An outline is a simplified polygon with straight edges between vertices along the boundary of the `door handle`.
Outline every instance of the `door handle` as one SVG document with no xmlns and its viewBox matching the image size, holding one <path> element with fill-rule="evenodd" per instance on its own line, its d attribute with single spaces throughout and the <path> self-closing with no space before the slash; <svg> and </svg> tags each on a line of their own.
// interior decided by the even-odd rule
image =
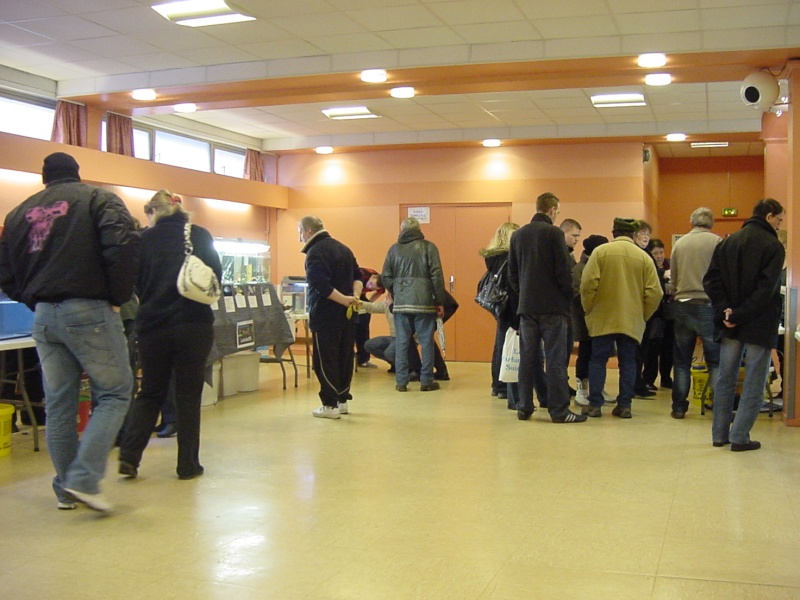
<svg viewBox="0 0 800 600">
<path fill-rule="evenodd" d="M 449 279 L 449 292 L 452 294 L 454 290 L 454 277 L 452 274 Z"/>
</svg>

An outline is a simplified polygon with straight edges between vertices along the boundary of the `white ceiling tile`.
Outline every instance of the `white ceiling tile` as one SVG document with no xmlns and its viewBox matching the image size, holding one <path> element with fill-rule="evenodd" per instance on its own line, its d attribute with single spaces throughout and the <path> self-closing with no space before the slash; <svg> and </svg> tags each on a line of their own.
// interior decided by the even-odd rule
<svg viewBox="0 0 800 600">
<path fill-rule="evenodd" d="M 398 66 L 399 62 L 399 57 L 396 50 L 388 50 L 384 51 L 377 51 L 362 53 L 358 53 L 339 54 L 332 57 L 332 70 L 336 72 L 360 70 L 371 68 L 380 68 L 391 69 Z"/>
<path fill-rule="evenodd" d="M 674 10 L 649 13 L 615 15 L 615 20 L 622 35 L 645 34 L 662 34 L 666 32 L 672 32 L 683 33 L 689 31 L 697 31 L 701 30 L 699 11 L 693 10 Z"/>
<path fill-rule="evenodd" d="M 148 71 L 162 69 L 174 69 L 199 66 L 197 63 L 171 53 L 152 53 L 147 54 L 121 57 L 120 61 L 133 66 L 142 71 Z"/>
<path fill-rule="evenodd" d="M 34 46 L 42 44 L 53 43 L 53 39 L 18 27 L 14 25 L 6 24 L 0 24 L 0 46 L 18 47 L 27 46 Z"/>
<path fill-rule="evenodd" d="M 495 0 L 488 2 L 481 0 L 461 0 L 457 1 L 430 4 L 429 9 L 448 25 L 483 24 L 502 22 L 523 21 L 525 17 L 510 0 Z"/>
<path fill-rule="evenodd" d="M 420 48 L 414 47 L 417 41 L 416 41 L 398 52 L 399 58 L 398 67 L 411 67 L 433 65 L 450 65 L 466 63 L 470 62 L 470 47 L 466 45 L 458 45 L 444 46 L 436 48 L 426 47 Z"/>
<path fill-rule="evenodd" d="M 148 44 L 127 36 L 115 35 L 114 36 L 93 38 L 89 39 L 80 39 L 71 41 L 71 45 L 100 56 L 115 58 L 131 55 L 136 55 L 152 53 L 157 51 L 157 48 Z"/>
<path fill-rule="evenodd" d="M 749 48 L 753 49 L 771 47 L 780 47 L 784 42 L 784 29 L 779 27 L 772 28 L 758 28 L 748 29 L 709 31 L 704 31 L 704 49 L 709 50 L 723 50 L 731 49 L 735 39 L 735 46 L 740 49 Z"/>
<path fill-rule="evenodd" d="M 442 26 L 443 22 L 434 13 L 423 6 L 417 5 L 391 7 L 348 11 L 349 16 L 368 30 L 378 32 L 396 30 L 405 30 L 419 28 L 428 28 Z"/>
<path fill-rule="evenodd" d="M 327 73 L 331 71 L 330 62 L 330 57 L 325 55 L 307 57 L 279 59 L 272 61 L 268 66 L 268 72 L 270 77 L 286 77 L 296 75 L 303 75 L 319 73 Z"/>
<path fill-rule="evenodd" d="M 324 0 L 235 0 L 235 4 L 248 14 L 263 20 L 285 17 L 291 17 L 310 16 L 335 12 L 335 6 Z"/>
<path fill-rule="evenodd" d="M 544 44 L 544 56 L 547 58 L 572 58 L 586 56 L 605 56 L 616 55 L 621 52 L 621 38 L 616 36 L 609 37 L 583 38 L 553 40 L 547 40 Z"/>
<path fill-rule="evenodd" d="M 207 73 L 206 80 L 209 82 L 217 82 L 262 79 L 267 77 L 268 73 L 267 64 L 263 61 L 255 61 L 230 64 L 215 65 L 207 67 Z"/>
<path fill-rule="evenodd" d="M 653 3 L 641 2 L 641 0 L 607 0 L 613 14 L 652 12 L 659 12 L 664 10 L 664 3 Z M 669 8 L 673 10 L 686 10 L 698 8 L 698 0 L 670 0 L 669 4 Z"/>
<path fill-rule="evenodd" d="M 544 57 L 544 43 L 541 41 L 526 41 L 524 42 L 512 42 L 500 44 L 491 44 L 472 46 L 471 51 L 471 60 L 475 63 L 527 60 L 536 60 Z"/>
<path fill-rule="evenodd" d="M 274 40 L 284 40 L 292 38 L 292 34 L 272 23 L 263 21 L 255 21 L 228 24 L 224 27 L 217 27 L 207 28 L 203 33 L 226 44 L 241 45 L 253 43 L 262 43 Z"/>
<path fill-rule="evenodd" d="M 589 16 L 587 17 L 576 17 L 564 19 L 549 19 L 537 20 L 535 24 L 537 29 L 545 40 L 557 39 L 610 36 L 620 34 L 611 16 Z"/>
<path fill-rule="evenodd" d="M 139 5 L 131 8 L 112 10 L 105 10 L 81 14 L 83 19 L 109 29 L 117 33 L 131 34 L 151 32 L 151 35 L 159 31 L 166 32 L 176 26 L 162 17 L 152 9 L 146 6 Z"/>
<path fill-rule="evenodd" d="M 329 54 L 364 53 L 378 51 L 391 50 L 393 47 L 384 39 L 373 33 L 366 33 L 316 37 L 309 38 L 309 41 L 316 47 Z"/>
<path fill-rule="evenodd" d="M 590 15 L 591 16 L 608 14 L 608 7 L 605 0 L 582 0 L 579 2 L 554 2 L 551 0 L 516 0 L 516 3 L 526 16 L 530 19 L 565 18 Z"/>
<path fill-rule="evenodd" d="M 5 1 L 0 4 L 0 21 L 9 22 L 51 17 L 60 17 L 65 15 L 66 11 L 36 0 L 27 0 L 23 1 Z"/>
<path fill-rule="evenodd" d="M 66 15 L 64 16 L 18 21 L 14 24 L 29 31 L 60 41 L 68 41 L 88 39 L 115 35 L 114 31 L 78 17 Z"/>
<path fill-rule="evenodd" d="M 515 42 L 540 39 L 540 34 L 530 23 L 523 21 L 518 22 L 486 23 L 453 26 L 453 30 L 466 42 L 472 44 L 482 44 L 504 42 Z"/>
<path fill-rule="evenodd" d="M 741 29 L 745 24 L 749 27 L 781 27 L 785 25 L 788 13 L 786 5 L 766 5 L 754 11 L 750 8 L 732 7 L 702 10 L 701 15 L 703 29 Z"/>
<path fill-rule="evenodd" d="M 384 31 L 379 34 L 396 48 L 403 48 L 407 49 L 420 48 L 430 48 L 440 46 L 447 46 L 463 44 L 464 40 L 459 37 L 453 30 L 445 27 L 430 27 L 413 29 Z"/>
<path fill-rule="evenodd" d="M 301 56 L 315 56 L 325 54 L 322 50 L 311 44 L 299 39 L 295 39 L 267 42 L 255 44 L 247 44 L 240 46 L 243 50 L 260 58 L 265 59 L 287 59 Z"/>
<path fill-rule="evenodd" d="M 261 58 L 256 55 L 232 46 L 224 46 L 212 48 L 199 48 L 192 51 L 177 51 L 175 54 L 184 58 L 205 66 L 214 65 L 219 65 L 229 63 L 241 63 L 251 61 L 255 61 Z"/>
<path fill-rule="evenodd" d="M 77 68 L 81 68 L 94 75 L 102 75 L 106 77 L 121 74 L 128 74 L 135 71 L 135 67 L 120 61 L 116 61 L 109 59 L 102 59 L 98 59 L 73 63 Z"/>
<path fill-rule="evenodd" d="M 281 28 L 300 37 L 317 37 L 329 35 L 337 35 L 361 33 L 368 31 L 352 19 L 341 13 L 331 13 L 327 14 L 311 15 L 300 17 L 284 17 L 274 19 L 274 23 Z"/>
<path fill-rule="evenodd" d="M 193 68 L 169 69 L 151 73 L 150 82 L 150 87 L 167 87 L 205 83 L 205 68 L 201 67 Z"/>
<path fill-rule="evenodd" d="M 658 33 L 635 35 L 626 35 L 622 37 L 622 53 L 630 55 L 651 52 L 684 53 L 701 51 L 703 42 L 702 32 L 697 31 L 678 32 L 658 34 Z"/>
</svg>

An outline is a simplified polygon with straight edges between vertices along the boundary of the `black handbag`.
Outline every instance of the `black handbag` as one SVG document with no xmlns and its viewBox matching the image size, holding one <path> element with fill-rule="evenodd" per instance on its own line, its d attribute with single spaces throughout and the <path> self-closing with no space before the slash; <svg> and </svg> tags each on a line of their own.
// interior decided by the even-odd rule
<svg viewBox="0 0 800 600">
<path fill-rule="evenodd" d="M 508 295 L 507 284 L 505 276 L 506 259 L 495 273 L 488 269 L 479 282 L 477 288 L 477 293 L 475 300 L 478 304 L 491 313 L 497 318 L 505 309 L 508 303 Z"/>
</svg>

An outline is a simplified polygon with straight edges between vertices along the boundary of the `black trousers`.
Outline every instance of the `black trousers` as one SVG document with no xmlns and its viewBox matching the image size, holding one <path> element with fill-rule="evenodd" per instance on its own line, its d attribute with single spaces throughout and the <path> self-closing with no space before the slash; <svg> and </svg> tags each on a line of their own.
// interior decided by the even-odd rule
<svg viewBox="0 0 800 600">
<path fill-rule="evenodd" d="M 365 314 L 359 314 L 355 332 L 356 356 L 358 364 L 362 364 L 369 361 L 370 354 L 365 348 L 365 344 L 370 337 L 370 328 L 371 314 L 367 313 Z"/>
<path fill-rule="evenodd" d="M 177 474 L 184 477 L 195 475 L 201 470 L 199 458 L 200 434 L 200 409 L 206 363 L 213 341 L 213 327 L 211 323 L 191 323 L 140 333 L 138 338 L 142 378 L 141 388 L 138 395 L 132 403 L 120 449 L 120 460 L 138 467 L 155 425 L 162 406 L 169 393 L 170 381 L 174 371 L 178 437 L 178 451 Z"/>
<path fill-rule="evenodd" d="M 346 402 L 352 398 L 350 390 L 354 367 L 354 340 L 356 323 L 343 316 L 341 318 L 331 319 L 316 331 L 312 331 L 313 343 L 313 356 L 312 361 L 313 369 L 320 384 L 319 396 L 323 405 L 335 407 L 341 402 Z"/>
</svg>

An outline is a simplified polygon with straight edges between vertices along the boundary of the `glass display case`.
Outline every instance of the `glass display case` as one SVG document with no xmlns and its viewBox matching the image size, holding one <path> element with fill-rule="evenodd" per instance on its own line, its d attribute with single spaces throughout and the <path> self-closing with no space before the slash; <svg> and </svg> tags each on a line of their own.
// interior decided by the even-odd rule
<svg viewBox="0 0 800 600">
<path fill-rule="evenodd" d="M 235 239 L 215 238 L 214 243 L 215 248 L 219 254 L 222 266 L 222 284 L 243 284 L 266 283 L 270 281 L 271 269 L 271 263 L 270 246 L 264 242 Z"/>
<path fill-rule="evenodd" d="M 304 276 L 287 276 L 282 279 L 281 286 L 281 295 L 282 303 L 289 308 L 289 313 L 293 315 L 304 315 L 307 311 L 307 283 Z"/>
</svg>

